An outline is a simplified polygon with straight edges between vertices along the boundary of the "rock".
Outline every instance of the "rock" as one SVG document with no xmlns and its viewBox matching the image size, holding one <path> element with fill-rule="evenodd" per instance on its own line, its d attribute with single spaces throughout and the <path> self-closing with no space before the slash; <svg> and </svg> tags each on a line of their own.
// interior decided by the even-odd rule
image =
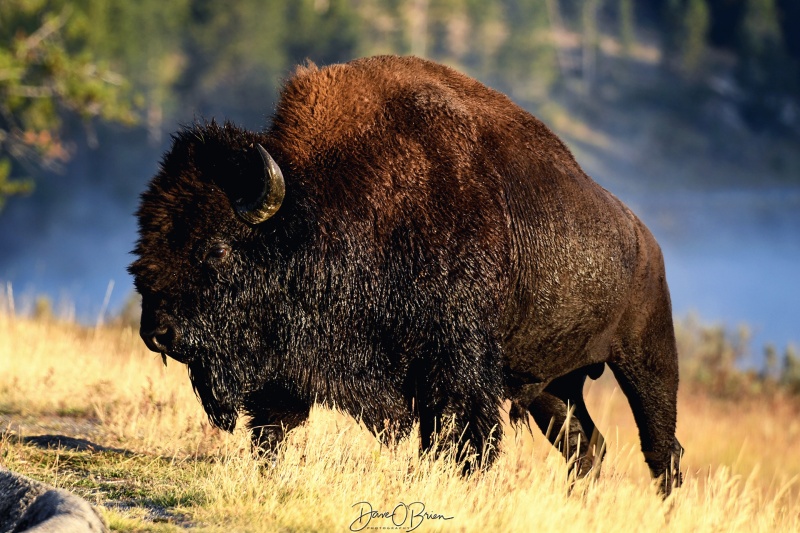
<svg viewBox="0 0 800 533">
<path fill-rule="evenodd" d="M 109 532 L 102 519 L 87 501 L 65 490 L 58 489 L 0 467 L 0 533 L 12 532 L 47 533 L 82 533 Z"/>
</svg>

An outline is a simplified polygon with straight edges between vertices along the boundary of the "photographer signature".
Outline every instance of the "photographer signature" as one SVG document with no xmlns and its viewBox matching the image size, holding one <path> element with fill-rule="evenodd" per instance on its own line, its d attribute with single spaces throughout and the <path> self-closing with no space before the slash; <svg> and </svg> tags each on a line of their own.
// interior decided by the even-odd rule
<svg viewBox="0 0 800 533">
<path fill-rule="evenodd" d="M 387 529 L 391 527 L 395 529 L 404 529 L 408 532 L 414 531 L 426 520 L 450 520 L 455 517 L 426 511 L 425 504 L 419 501 L 410 503 L 399 502 L 391 511 L 376 511 L 368 501 L 361 501 L 356 503 L 351 507 L 358 507 L 360 513 L 350 525 L 350 530 L 354 532 L 361 531 L 365 529 Z M 382 520 L 390 520 L 392 526 L 388 526 L 386 522 L 376 522 L 370 527 L 372 520 Z"/>
</svg>

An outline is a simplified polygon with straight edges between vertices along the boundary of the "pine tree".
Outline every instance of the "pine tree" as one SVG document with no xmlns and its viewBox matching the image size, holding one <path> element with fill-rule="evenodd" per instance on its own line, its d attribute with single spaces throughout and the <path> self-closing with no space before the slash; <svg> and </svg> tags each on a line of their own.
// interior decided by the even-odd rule
<svg viewBox="0 0 800 533">
<path fill-rule="evenodd" d="M 681 53 L 682 66 L 685 72 L 692 74 L 696 73 L 701 64 L 705 52 L 710 23 L 710 12 L 706 0 L 688 0 L 682 20 L 681 34 L 683 43 Z"/>
<path fill-rule="evenodd" d="M 224 115 L 233 120 L 244 123 L 249 119 L 248 127 L 263 127 L 263 115 L 270 107 L 275 85 L 287 66 L 286 54 L 288 34 L 305 30 L 289 27 L 287 20 L 287 1 L 240 0 L 233 2 L 222 0 L 190 0 L 187 26 L 178 33 L 183 40 L 181 49 L 185 64 L 173 89 L 173 97 L 183 103 L 183 112 L 208 117 Z"/>
<path fill-rule="evenodd" d="M 360 21 L 349 0 L 297 0 L 287 4 L 286 29 L 284 44 L 289 63 L 298 63 L 308 59 L 319 64 L 328 64 L 350 60 L 359 55 L 361 40 Z"/>
<path fill-rule="evenodd" d="M 596 78 L 597 62 L 597 55 L 599 44 L 599 35 L 597 22 L 598 12 L 601 6 L 602 0 L 583 0 L 581 8 L 582 59 L 582 68 L 584 87 L 587 94 L 591 92 Z"/>
<path fill-rule="evenodd" d="M 739 34 L 739 66 L 737 72 L 737 77 L 745 93 L 745 97 L 741 107 L 742 115 L 751 126 L 757 129 L 763 129 L 779 124 L 783 101 L 787 95 L 795 88 L 796 78 L 794 65 L 785 50 L 782 31 L 778 18 L 775 0 L 746 0 L 745 12 Z"/>
<path fill-rule="evenodd" d="M 161 139 L 164 120 L 170 106 L 174 105 L 174 85 L 182 73 L 185 61 L 182 46 L 181 30 L 185 28 L 188 20 L 189 0 L 138 0 L 134 2 L 119 2 L 111 0 L 73 0 L 69 3 L 75 8 L 69 30 L 73 40 L 92 52 L 99 59 L 111 65 L 129 79 L 143 113 L 144 122 L 151 142 L 156 143 Z"/>
<path fill-rule="evenodd" d="M 623 54 L 627 57 L 631 55 L 635 41 L 635 22 L 634 5 L 633 0 L 619 0 L 618 5 L 619 29 L 619 36 Z"/>
<path fill-rule="evenodd" d="M 505 25 L 509 35 L 497 52 L 496 75 L 501 81 L 502 88 L 520 100 L 535 101 L 543 99 L 558 76 L 558 71 L 555 50 L 551 39 L 546 0 L 521 0 L 515 1 L 505 0 Z"/>
<path fill-rule="evenodd" d="M 662 64 L 671 71 L 692 75 L 698 71 L 705 53 L 711 20 L 709 7 L 706 0 L 667 0 L 664 9 L 664 20 L 662 46 Z"/>
<path fill-rule="evenodd" d="M 0 208 L 8 196 L 30 191 L 32 180 L 20 180 L 18 175 L 24 170 L 26 174 L 35 173 L 37 168 L 55 168 L 69 158 L 69 153 L 59 136 L 64 117 L 79 117 L 88 123 L 95 118 L 130 123 L 136 120 L 128 86 L 124 78 L 110 70 L 92 54 L 91 49 L 81 45 L 79 29 L 74 27 L 73 8 L 66 4 L 51 3 L 53 10 L 41 11 L 42 5 L 21 0 L 4 0 L 0 14 Z"/>
</svg>

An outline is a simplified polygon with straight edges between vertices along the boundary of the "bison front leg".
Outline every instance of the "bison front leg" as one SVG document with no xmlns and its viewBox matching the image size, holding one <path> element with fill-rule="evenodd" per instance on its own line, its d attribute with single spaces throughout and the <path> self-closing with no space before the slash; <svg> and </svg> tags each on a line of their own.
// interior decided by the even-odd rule
<svg viewBox="0 0 800 533">
<path fill-rule="evenodd" d="M 454 452 L 456 461 L 463 462 L 463 473 L 467 474 L 476 469 L 490 466 L 496 457 L 497 449 L 496 443 L 502 436 L 500 413 L 500 400 L 502 393 L 501 375 L 496 351 L 486 348 L 478 353 L 459 351 L 444 358 L 435 357 L 428 360 L 437 361 L 435 365 L 425 364 L 426 369 L 417 380 L 416 400 L 419 417 L 421 445 L 423 451 L 432 451 L 438 455 L 444 452 Z M 467 342 L 461 345 L 465 347 L 476 344 Z M 450 364 L 437 364 L 447 360 Z"/>
<path fill-rule="evenodd" d="M 257 454 L 271 461 L 276 460 L 279 448 L 285 437 L 287 432 L 305 422 L 309 415 L 310 405 L 296 397 L 283 387 L 273 384 L 269 384 L 258 391 L 250 394 L 245 398 L 244 409 L 245 413 L 251 417 L 247 427 L 251 430 L 251 440 L 253 451 Z"/>
</svg>

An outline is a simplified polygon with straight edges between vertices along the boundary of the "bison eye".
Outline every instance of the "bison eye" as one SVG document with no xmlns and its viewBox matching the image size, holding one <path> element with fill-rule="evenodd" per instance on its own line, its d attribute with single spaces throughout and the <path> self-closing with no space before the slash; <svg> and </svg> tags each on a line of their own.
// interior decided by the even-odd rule
<svg viewBox="0 0 800 533">
<path fill-rule="evenodd" d="M 230 254 L 230 247 L 225 244 L 214 244 L 208 251 L 206 255 L 207 259 L 219 261 L 225 260 Z"/>
</svg>

